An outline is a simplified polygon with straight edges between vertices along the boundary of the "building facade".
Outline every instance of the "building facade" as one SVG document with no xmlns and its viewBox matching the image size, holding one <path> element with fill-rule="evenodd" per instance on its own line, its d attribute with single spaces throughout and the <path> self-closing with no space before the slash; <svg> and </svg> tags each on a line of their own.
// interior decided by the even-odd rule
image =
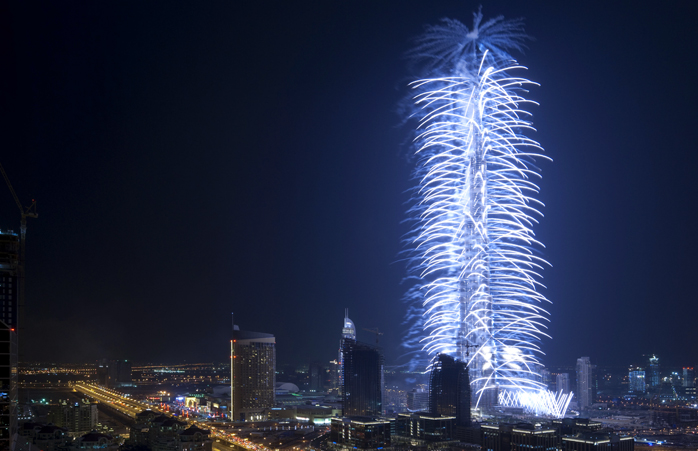
<svg viewBox="0 0 698 451">
<path fill-rule="evenodd" d="M 644 394 L 646 390 L 646 374 L 643 368 L 634 366 L 629 367 L 629 392 L 635 394 Z"/>
<path fill-rule="evenodd" d="M 241 331 L 235 325 L 231 342 L 231 403 L 230 420 L 235 421 L 256 421 L 266 419 L 266 411 L 274 406 L 275 400 L 276 364 L 275 337 L 271 334 L 245 331 Z"/>
<path fill-rule="evenodd" d="M 583 410 L 589 408 L 593 402 L 592 395 L 592 375 L 593 369 L 589 357 L 582 357 L 577 360 L 576 370 L 577 384 L 577 390 L 576 395 L 579 408 Z"/>
</svg>

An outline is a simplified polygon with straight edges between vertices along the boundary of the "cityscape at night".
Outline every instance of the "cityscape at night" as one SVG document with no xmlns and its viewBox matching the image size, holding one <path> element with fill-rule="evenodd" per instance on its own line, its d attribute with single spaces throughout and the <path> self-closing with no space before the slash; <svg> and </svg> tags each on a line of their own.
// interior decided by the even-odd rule
<svg viewBox="0 0 698 451">
<path fill-rule="evenodd" d="M 696 166 L 698 80 L 698 6 L 691 2 L 512 2 L 508 1 L 364 2 L 23 2 L 11 0 L 0 5 L 3 104 L 0 207 L 0 451 L 66 451 L 86 449 L 121 451 L 349 451 L 358 450 L 605 451 L 698 450 L 697 333 L 693 284 L 698 252 L 698 186 L 689 172 Z"/>
</svg>

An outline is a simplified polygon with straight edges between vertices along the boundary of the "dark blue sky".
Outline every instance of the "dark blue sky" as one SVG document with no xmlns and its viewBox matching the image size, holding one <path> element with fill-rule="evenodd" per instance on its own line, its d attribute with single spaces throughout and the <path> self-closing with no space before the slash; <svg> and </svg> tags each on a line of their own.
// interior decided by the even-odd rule
<svg viewBox="0 0 698 451">
<path fill-rule="evenodd" d="M 243 328 L 276 334 L 280 362 L 328 360 L 335 356 L 345 306 L 359 329 L 379 327 L 389 363 L 399 357 L 404 266 L 397 262 L 410 170 L 403 144 L 409 134 L 394 111 L 408 81 L 403 54 L 424 25 L 447 16 L 469 24 L 479 1 L 397 2 L 220 2 L 207 4 L 178 2 L 10 3 L 1 12 L 3 73 L 2 162 L 21 198 L 38 200 L 39 218 L 29 223 L 27 258 L 28 359 L 60 361 L 118 357 L 143 361 L 226 360 L 231 311 Z M 657 352 L 669 365 L 698 365 L 695 291 L 698 189 L 693 173 L 697 164 L 698 42 L 693 1 L 663 4 L 635 2 L 483 2 L 484 16 L 524 17 L 532 40 L 519 61 L 530 68 L 527 76 L 542 85 L 529 93 L 541 106 L 534 109 L 535 136 L 555 163 L 544 163 L 541 199 L 547 205 L 537 234 L 553 267 L 544 273 L 552 318 L 549 331 L 554 338 L 543 343 L 548 364 L 571 364 L 582 354 L 601 364 L 627 365 L 646 352 Z M 6 189 L 0 190 L 0 227 L 18 229 L 18 213 Z M 359 339 L 372 340 L 372 334 L 360 330 Z"/>
</svg>

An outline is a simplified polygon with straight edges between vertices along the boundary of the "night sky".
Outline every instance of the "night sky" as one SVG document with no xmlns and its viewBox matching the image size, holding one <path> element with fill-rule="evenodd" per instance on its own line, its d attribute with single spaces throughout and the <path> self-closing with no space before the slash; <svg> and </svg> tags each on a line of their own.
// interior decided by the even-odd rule
<svg viewBox="0 0 698 451">
<path fill-rule="evenodd" d="M 240 328 L 276 334 L 279 362 L 327 361 L 335 357 L 345 307 L 359 329 L 359 339 L 372 342 L 374 335 L 360 329 L 379 327 L 388 363 L 400 362 L 405 268 L 398 260 L 411 170 L 405 143 L 410 134 L 395 111 L 409 80 L 404 55 L 424 25 L 449 16 L 470 25 L 479 2 L 457 1 L 438 2 L 372 1 L 278 2 L 11 2 L 0 9 L 2 88 L 1 161 L 22 201 L 37 199 L 39 218 L 29 220 L 27 247 L 27 359 L 84 362 L 104 357 L 156 362 L 227 360 L 232 311 Z M 553 340 L 543 341 L 546 365 L 571 365 L 583 354 L 598 364 L 623 366 L 640 361 L 640 354 L 657 352 L 666 365 L 698 365 L 697 289 L 698 221 L 698 35 L 695 2 L 483 2 L 484 16 L 524 17 L 531 40 L 525 53 L 515 55 L 541 87 L 532 89 L 535 136 L 555 162 L 542 164 L 541 196 L 545 217 L 535 230 L 553 267 L 544 271 Z M 0 189 L 0 228 L 19 230 L 19 213 L 4 185 Z"/>
</svg>

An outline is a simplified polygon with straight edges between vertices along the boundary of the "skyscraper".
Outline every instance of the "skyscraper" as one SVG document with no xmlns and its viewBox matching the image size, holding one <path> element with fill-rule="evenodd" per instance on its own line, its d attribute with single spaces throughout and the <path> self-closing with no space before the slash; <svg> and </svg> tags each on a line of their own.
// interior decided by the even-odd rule
<svg viewBox="0 0 698 451">
<path fill-rule="evenodd" d="M 276 367 L 275 338 L 272 334 L 244 331 L 240 331 L 238 326 L 234 326 L 233 335 L 231 342 L 231 408 L 230 417 L 232 421 L 256 421 L 266 419 L 265 409 L 269 409 L 275 405 L 275 373 Z"/>
<path fill-rule="evenodd" d="M 343 417 L 354 416 L 376 417 L 382 415 L 383 377 L 383 356 L 378 348 L 346 337 L 342 344 L 342 357 L 343 361 L 342 372 L 343 387 L 342 391 Z"/>
<path fill-rule="evenodd" d="M 577 384 L 577 401 L 579 405 L 579 408 L 583 410 L 589 408 L 593 402 L 592 395 L 592 366 L 589 357 L 582 357 L 577 360 L 576 370 Z"/>
<path fill-rule="evenodd" d="M 471 421 L 470 415 L 471 395 L 469 376 L 466 364 L 446 354 L 439 354 L 432 368 L 430 378 L 429 397 L 429 408 L 431 415 L 456 416 L 456 425 L 461 426 L 469 426 Z"/>
</svg>

